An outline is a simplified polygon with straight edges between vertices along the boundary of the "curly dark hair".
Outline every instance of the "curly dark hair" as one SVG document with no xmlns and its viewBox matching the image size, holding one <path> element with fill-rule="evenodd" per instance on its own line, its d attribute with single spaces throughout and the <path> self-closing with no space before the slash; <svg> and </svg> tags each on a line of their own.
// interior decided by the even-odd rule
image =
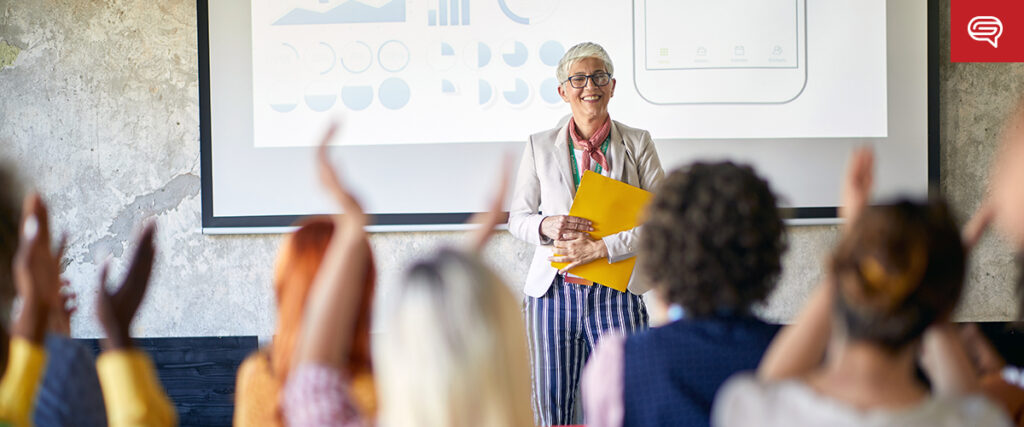
<svg viewBox="0 0 1024 427">
<path fill-rule="evenodd" d="M 661 184 L 648 209 L 646 221 L 642 227 L 638 260 L 642 274 L 667 302 L 681 304 L 689 317 L 704 317 L 720 314 L 749 314 L 754 304 L 764 301 L 774 288 L 781 270 L 781 256 L 787 246 L 785 227 L 773 193 L 765 180 L 758 176 L 751 167 L 730 162 L 708 163 L 698 162 L 669 174 Z"/>
<path fill-rule="evenodd" d="M 874 343 L 891 352 L 899 351 L 920 337 L 931 324 L 949 316 L 959 299 L 965 275 L 965 254 L 959 231 L 945 202 L 936 199 L 925 203 L 902 200 L 890 205 L 872 206 L 864 210 L 835 250 L 830 262 L 830 268 L 838 286 L 835 298 L 836 309 L 850 339 Z"/>
</svg>

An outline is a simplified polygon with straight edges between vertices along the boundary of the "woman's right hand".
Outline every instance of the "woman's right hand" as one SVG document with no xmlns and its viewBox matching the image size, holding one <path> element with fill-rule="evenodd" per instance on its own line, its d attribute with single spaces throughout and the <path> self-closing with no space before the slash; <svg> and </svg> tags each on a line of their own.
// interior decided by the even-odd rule
<svg viewBox="0 0 1024 427">
<path fill-rule="evenodd" d="M 591 221 L 584 218 L 566 215 L 546 216 L 542 221 L 540 230 L 543 235 L 553 240 L 563 240 L 567 238 L 566 233 L 571 232 L 587 232 L 594 231 Z"/>
</svg>

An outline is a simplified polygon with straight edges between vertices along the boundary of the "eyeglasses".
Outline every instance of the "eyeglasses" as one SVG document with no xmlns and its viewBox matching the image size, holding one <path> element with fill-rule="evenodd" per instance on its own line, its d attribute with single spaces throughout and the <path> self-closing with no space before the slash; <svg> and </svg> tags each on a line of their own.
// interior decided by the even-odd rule
<svg viewBox="0 0 1024 427">
<path fill-rule="evenodd" d="M 574 88 L 580 89 L 586 87 L 588 79 L 592 81 L 595 86 L 600 87 L 608 85 L 612 79 L 611 75 L 605 72 L 599 72 L 591 75 L 576 75 L 569 77 L 566 81 Z"/>
</svg>

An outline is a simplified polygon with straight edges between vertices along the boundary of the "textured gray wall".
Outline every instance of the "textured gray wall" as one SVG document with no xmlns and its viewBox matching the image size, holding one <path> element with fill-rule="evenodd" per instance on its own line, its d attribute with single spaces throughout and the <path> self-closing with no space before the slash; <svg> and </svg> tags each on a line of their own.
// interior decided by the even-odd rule
<svg viewBox="0 0 1024 427">
<path fill-rule="evenodd" d="M 158 261 L 150 293 L 134 326 L 139 336 L 268 335 L 273 327 L 273 306 L 270 282 L 272 263 L 281 236 L 204 236 L 200 234 L 197 50 L 194 1 L 91 0 L 0 0 L 0 161 L 16 165 L 26 182 L 39 189 L 50 203 L 55 223 L 71 236 L 64 273 L 77 292 L 82 309 L 73 318 L 73 335 L 90 338 L 102 334 L 92 310 L 99 263 L 111 255 L 115 273 L 121 273 L 139 221 L 151 219 L 159 223 Z M 943 3 L 941 84 L 942 188 L 962 219 L 980 203 L 987 178 L 987 165 L 993 154 L 1000 124 L 1023 88 L 1024 68 L 1017 64 L 950 64 L 948 49 L 948 1 Z M 970 274 L 969 287 L 959 317 L 966 320 L 1006 320 L 1015 313 L 1011 283 L 1015 275 L 1008 247 L 990 236 L 980 245 Z M 837 239 L 836 227 L 793 227 L 781 285 L 766 311 L 769 318 L 786 319 L 794 315 L 821 274 L 820 261 Z M 440 245 L 459 240 L 461 233 L 391 233 L 372 236 L 384 293 L 406 263 Z M 516 287 L 523 280 L 531 248 L 501 232 L 488 250 L 487 259 Z"/>
</svg>

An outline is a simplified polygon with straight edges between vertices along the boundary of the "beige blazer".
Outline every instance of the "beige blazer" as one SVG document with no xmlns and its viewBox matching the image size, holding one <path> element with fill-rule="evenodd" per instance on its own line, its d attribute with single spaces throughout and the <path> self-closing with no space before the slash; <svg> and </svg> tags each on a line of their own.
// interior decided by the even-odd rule
<svg viewBox="0 0 1024 427">
<path fill-rule="evenodd" d="M 568 214 L 575 195 L 575 191 L 569 158 L 568 129 L 567 125 L 531 135 L 525 147 L 518 173 L 510 208 L 509 229 L 514 236 L 536 246 L 524 289 L 525 294 L 534 297 L 541 297 L 547 292 L 557 272 L 547 259 L 551 255 L 552 241 L 540 233 L 540 223 L 547 216 Z M 629 127 L 613 120 L 611 128 L 611 141 L 608 154 L 611 178 L 652 192 L 665 175 L 649 132 Z M 635 256 L 639 231 L 638 227 L 602 238 L 609 252 L 608 262 L 616 262 Z M 635 272 L 627 288 L 634 294 L 643 294 L 649 287 L 637 279 Z"/>
</svg>

